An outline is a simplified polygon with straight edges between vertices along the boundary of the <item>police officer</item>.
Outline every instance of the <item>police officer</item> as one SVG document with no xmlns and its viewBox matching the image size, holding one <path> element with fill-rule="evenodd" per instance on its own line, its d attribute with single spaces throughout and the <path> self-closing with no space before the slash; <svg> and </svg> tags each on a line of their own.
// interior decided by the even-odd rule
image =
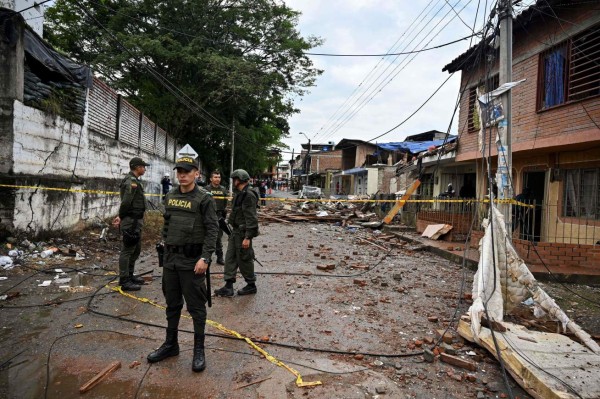
<svg viewBox="0 0 600 399">
<path fill-rule="evenodd" d="M 211 194 L 196 184 L 199 173 L 194 158 L 182 157 L 176 160 L 177 179 L 180 185 L 169 192 L 165 200 L 165 220 L 162 234 L 165 246 L 162 287 L 166 302 L 166 316 L 167 322 L 166 339 L 162 346 L 147 356 L 149 363 L 158 362 L 168 357 L 179 355 L 177 332 L 184 298 L 193 321 L 194 329 L 194 346 L 192 370 L 201 373 L 206 367 L 204 345 L 205 335 L 207 290 L 206 285 L 206 273 L 216 242 L 218 226 L 214 201 Z"/>
<path fill-rule="evenodd" d="M 217 218 L 226 218 L 226 213 L 227 199 L 229 192 L 224 186 L 220 185 L 221 181 L 221 174 L 219 170 L 211 171 L 210 179 L 210 184 L 205 188 L 212 193 L 213 197 L 223 197 L 221 198 L 214 198 L 217 212 Z M 216 264 L 224 265 L 222 240 L 223 232 L 220 228 L 219 230 L 215 252 L 217 257 Z"/>
<path fill-rule="evenodd" d="M 113 226 L 119 227 L 123 237 L 119 261 L 119 283 L 123 291 L 139 291 L 144 281 L 141 277 L 134 276 L 134 270 L 135 262 L 139 257 L 141 250 L 141 232 L 143 224 L 143 219 L 146 206 L 146 201 L 144 195 L 144 188 L 139 178 L 145 174 L 146 166 L 150 165 L 138 157 L 134 157 L 129 161 L 130 171 L 123 179 L 120 184 L 120 196 L 121 202 L 118 215 L 113 221 Z"/>
<path fill-rule="evenodd" d="M 238 267 L 247 284 L 244 288 L 237 291 L 238 295 L 248 295 L 257 293 L 256 278 L 254 271 L 254 253 L 251 240 L 259 234 L 258 227 L 257 207 L 258 197 L 255 191 L 249 188 L 250 175 L 244 170 L 238 169 L 231 174 L 235 191 L 232 203 L 232 210 L 228 220 L 232 228 L 232 233 L 229 237 L 225 263 L 224 274 L 225 286 L 214 291 L 216 295 L 230 297 L 234 295 L 233 285 L 236 280 L 236 274 Z"/>
</svg>

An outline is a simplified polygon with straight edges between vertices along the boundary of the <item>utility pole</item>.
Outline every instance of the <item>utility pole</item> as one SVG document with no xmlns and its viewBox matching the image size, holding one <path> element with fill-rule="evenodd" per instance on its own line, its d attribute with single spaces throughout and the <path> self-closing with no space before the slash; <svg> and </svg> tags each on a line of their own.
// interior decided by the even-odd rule
<svg viewBox="0 0 600 399">
<path fill-rule="evenodd" d="M 498 188 L 498 198 L 501 200 L 509 200 L 513 198 L 512 185 L 512 151 L 511 147 L 512 105 L 512 90 L 507 90 L 503 95 L 504 119 L 499 122 L 498 127 L 498 133 L 500 140 L 497 144 L 498 154 L 496 182 Z M 499 69 L 499 81 L 500 85 L 505 83 L 512 82 L 512 49 L 513 31 L 512 8 L 512 0 L 500 0 L 499 5 L 500 34 Z M 504 216 L 506 228 L 509 236 L 508 239 L 512 239 L 512 204 L 506 203 L 502 203 L 499 208 Z"/>
<path fill-rule="evenodd" d="M 233 117 L 232 118 L 231 140 L 231 150 L 230 171 L 230 176 L 233 171 L 234 169 L 234 158 L 235 136 L 235 121 Z M 233 194 L 233 180 L 229 178 L 229 192 Z"/>
<path fill-rule="evenodd" d="M 312 159 L 310 158 L 311 148 L 311 139 L 304 133 L 303 132 L 299 132 L 300 135 L 304 135 L 307 138 L 308 142 L 308 152 L 306 156 L 304 161 L 305 165 L 306 177 L 306 181 L 305 185 L 309 185 L 309 176 L 311 167 Z M 309 161 L 308 166 L 306 166 L 307 162 L 308 161 Z"/>
</svg>

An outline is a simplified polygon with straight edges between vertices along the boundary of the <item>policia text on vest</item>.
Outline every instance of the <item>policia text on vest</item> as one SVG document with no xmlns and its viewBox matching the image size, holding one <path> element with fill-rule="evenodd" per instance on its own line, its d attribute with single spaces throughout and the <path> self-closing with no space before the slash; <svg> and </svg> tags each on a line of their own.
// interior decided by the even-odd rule
<svg viewBox="0 0 600 399">
<path fill-rule="evenodd" d="M 214 250 L 218 231 L 218 226 L 214 200 L 209 192 L 196 185 L 196 180 L 199 176 L 197 165 L 192 158 L 184 157 L 176 161 L 177 178 L 180 185 L 169 192 L 165 198 L 165 210 L 162 236 L 164 243 L 162 288 L 165 297 L 167 326 L 165 342 L 156 350 L 149 354 L 147 358 L 150 364 L 179 354 L 178 335 L 178 328 L 184 301 L 193 320 L 194 332 L 194 345 L 192 370 L 196 372 L 203 371 L 206 367 L 204 344 L 207 313 L 209 263 Z"/>
</svg>

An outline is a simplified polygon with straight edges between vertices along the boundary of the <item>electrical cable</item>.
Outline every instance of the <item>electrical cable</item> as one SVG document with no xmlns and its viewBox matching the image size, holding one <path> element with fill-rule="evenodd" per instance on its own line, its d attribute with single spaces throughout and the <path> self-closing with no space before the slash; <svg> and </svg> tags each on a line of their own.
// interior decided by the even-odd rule
<svg viewBox="0 0 600 399">
<path fill-rule="evenodd" d="M 253 342 L 266 345 L 276 346 L 294 349 L 300 349 L 308 351 L 328 353 L 350 355 L 361 354 L 365 356 L 384 357 L 394 358 L 399 357 L 409 357 L 421 355 L 422 351 L 407 353 L 400 353 L 396 354 L 348 351 L 337 350 L 321 348 L 315 348 L 277 342 L 260 340 L 253 340 Z M 101 285 L 89 299 L 86 308 L 91 313 L 103 316 L 110 318 L 162 329 L 165 329 L 165 326 L 153 323 L 131 319 L 123 316 L 114 315 L 97 310 L 92 306 L 92 302 L 98 292 L 106 286 Z M 239 341 L 242 339 L 228 335 L 209 333 L 205 333 L 206 336 L 210 336 Z M 189 333 L 194 333 L 192 330 L 180 329 L 178 331 Z"/>
<path fill-rule="evenodd" d="M 136 335 L 112 330 L 98 329 L 93 330 L 79 331 L 70 333 L 57 337 L 52 343 L 50 347 L 47 355 L 46 364 L 46 380 L 44 386 L 44 398 L 47 398 L 48 394 L 48 388 L 50 381 L 50 362 L 52 351 L 57 342 L 65 338 L 74 336 L 75 335 L 85 334 L 92 333 L 105 332 L 127 336 L 135 337 L 141 339 L 151 340 L 153 339 L 144 336 L 140 336 Z"/>
<path fill-rule="evenodd" d="M 199 105 L 190 97 L 164 76 L 145 63 L 141 63 L 142 68 L 148 72 L 184 105 L 191 111 L 208 123 L 224 129 L 230 131 L 231 128 L 223 123 Z M 117 44 L 135 60 L 137 60 L 137 56 L 127 47 L 107 28 L 93 15 L 77 0 L 73 0 L 76 5 L 96 24 L 109 35 L 112 40 Z"/>
<path fill-rule="evenodd" d="M 362 79 L 360 83 L 355 88 L 352 92 L 346 99 L 334 112 L 326 121 L 317 131 L 313 136 L 313 141 L 317 137 L 325 130 L 329 129 L 329 124 L 336 116 L 345 106 L 352 98 L 355 94 L 371 77 L 379 66 L 384 60 L 382 57 L 369 72 Z M 408 27 L 390 48 L 388 51 L 389 52 L 395 51 L 397 45 L 402 39 L 410 30 L 413 25 L 423 14 L 429 7 L 433 2 L 433 0 L 430 0 L 429 2 L 423 9 L 416 18 L 411 19 L 412 21 Z M 425 16 L 424 15 L 420 22 L 417 23 L 417 25 L 424 20 Z M 440 0 L 438 0 L 434 6 L 438 4 Z M 394 59 L 392 62 L 396 61 Z"/>
<path fill-rule="evenodd" d="M 416 54 L 411 58 L 407 57 L 389 72 L 389 74 L 382 80 L 378 83 L 376 87 L 367 92 L 372 86 L 372 85 L 351 105 L 348 111 L 349 113 L 333 127 L 331 132 L 327 133 L 325 137 L 329 137 L 333 135 L 338 131 L 348 122 L 382 91 L 386 87 L 394 80 L 397 75 L 401 72 L 416 58 L 417 54 Z M 426 46 L 438 36 L 457 16 L 453 16 L 437 33 L 435 33 L 425 45 Z M 448 11 L 433 28 L 417 45 L 418 46 L 426 40 L 429 34 L 434 32 L 434 29 L 451 13 Z M 366 93 L 366 97 L 358 104 L 354 110 L 350 110 L 363 96 Z M 470 0 L 462 7 L 461 11 L 472 1 Z M 384 72 L 392 65 L 390 63 Z M 456 4 L 460 3 L 463 0 L 459 0 Z M 407 59 L 407 62 L 403 64 Z"/>
<path fill-rule="evenodd" d="M 472 37 L 479 36 L 479 34 L 475 33 L 477 34 L 470 35 L 448 42 L 438 45 L 417 50 L 405 52 L 393 53 L 371 54 L 344 54 L 322 53 L 305 53 L 303 54 L 314 56 L 341 57 L 383 57 L 405 55 L 420 53 L 448 46 L 468 39 Z"/>
<path fill-rule="evenodd" d="M 409 60 L 407 56 L 386 75 L 385 77 L 381 78 L 393 64 L 393 62 L 389 64 L 365 90 L 340 116 L 331 128 L 324 135 L 321 139 L 326 139 L 332 136 L 353 118 L 359 111 L 385 88 L 406 66 L 410 64 L 418 54 L 415 54 L 413 58 Z M 452 11 L 448 11 L 415 46 L 415 49 L 423 43 L 445 19 Z M 436 33 L 432 37 L 425 45 L 426 46 L 446 28 L 450 22 L 457 17 L 454 16 Z M 411 41 L 407 46 L 408 47 L 426 27 L 431 28 L 425 24 L 423 27 Z M 445 7 L 443 5 L 430 21 Z M 469 4 L 472 0 L 468 0 L 463 9 Z M 375 83 L 377 83 L 376 88 L 372 88 Z M 458 4 L 463 0 L 458 0 L 456 4 Z M 400 68 L 399 72 L 395 72 Z M 397 56 L 394 61 L 398 58 Z"/>
</svg>

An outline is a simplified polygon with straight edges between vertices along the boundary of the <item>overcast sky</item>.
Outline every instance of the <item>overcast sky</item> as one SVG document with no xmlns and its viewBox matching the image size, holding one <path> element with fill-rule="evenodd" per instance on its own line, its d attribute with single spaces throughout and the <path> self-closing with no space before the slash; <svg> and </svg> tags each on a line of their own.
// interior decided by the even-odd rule
<svg viewBox="0 0 600 399">
<path fill-rule="evenodd" d="M 312 143 L 337 142 L 343 138 L 372 139 L 396 125 L 417 109 L 449 75 L 441 69 L 469 47 L 469 39 L 446 47 L 418 54 L 411 62 L 412 56 L 386 57 L 382 62 L 380 57 L 327 57 L 311 56 L 316 66 L 324 71 L 308 94 L 295 100 L 295 105 L 301 112 L 290 119 L 290 137 L 283 141 L 298 153 L 301 144 L 308 141 L 298 132 L 303 132 L 312 139 Z M 394 53 L 434 46 L 470 35 L 478 2 L 474 0 L 403 0 L 399 1 L 381 0 L 285 0 L 288 6 L 302 13 L 299 19 L 299 30 L 303 36 L 314 35 L 324 39 L 324 44 L 310 52 L 357 54 L 385 54 L 398 41 Z M 461 77 L 456 73 L 426 106 L 410 120 L 396 130 L 377 140 L 379 142 L 403 141 L 406 136 L 430 130 L 446 131 L 454 108 Z M 362 92 L 364 96 L 356 102 L 353 110 L 366 99 L 373 97 L 369 102 L 339 129 L 335 129 L 329 120 L 359 86 L 371 71 L 371 77 L 342 109 L 346 111 Z M 393 80 L 379 91 L 364 90 L 380 73 L 382 77 L 377 82 Z M 482 1 L 476 31 L 481 29 L 484 3 Z M 458 19 L 446 1 L 451 3 L 462 19 Z M 455 120 L 450 133 L 456 134 L 457 124 Z M 292 154 L 285 154 L 283 159 L 289 159 Z M 396 71 L 388 75 L 398 65 Z M 371 90 L 379 84 L 375 82 Z M 341 124 L 343 118 L 336 123 Z"/>
</svg>

